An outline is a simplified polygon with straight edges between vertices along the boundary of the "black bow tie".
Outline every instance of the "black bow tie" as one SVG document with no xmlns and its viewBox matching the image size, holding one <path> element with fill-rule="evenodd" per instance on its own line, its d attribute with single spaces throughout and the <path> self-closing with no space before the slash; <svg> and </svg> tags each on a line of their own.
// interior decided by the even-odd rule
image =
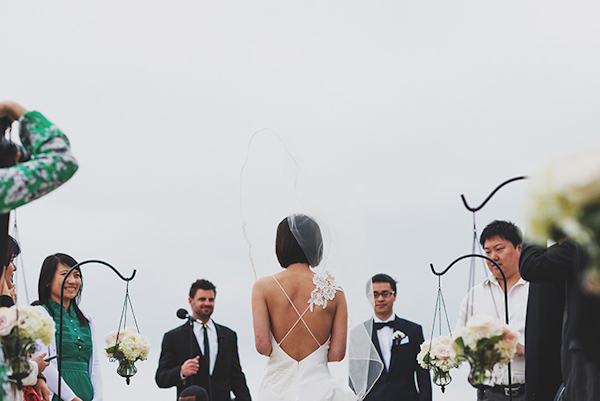
<svg viewBox="0 0 600 401">
<path fill-rule="evenodd" d="M 392 320 L 393 321 L 390 321 L 382 323 L 378 322 L 374 322 L 374 329 L 377 330 L 387 326 L 393 329 L 394 327 L 394 323 L 396 323 Z"/>
</svg>

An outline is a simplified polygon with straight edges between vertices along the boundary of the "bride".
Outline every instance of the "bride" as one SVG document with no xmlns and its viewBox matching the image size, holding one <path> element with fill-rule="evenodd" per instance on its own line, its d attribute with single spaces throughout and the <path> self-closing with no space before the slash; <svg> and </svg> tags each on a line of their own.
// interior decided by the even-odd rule
<svg viewBox="0 0 600 401">
<path fill-rule="evenodd" d="M 316 274 L 309 268 L 319 265 L 323 254 L 323 241 L 318 223 L 306 215 L 296 214 L 283 219 L 277 228 L 276 253 L 279 262 L 285 270 L 273 276 L 260 278 L 253 287 L 252 304 L 256 350 L 269 358 L 257 399 L 261 401 L 289 401 L 300 400 L 323 401 L 355 401 L 357 397 L 346 384 L 336 382 L 328 370 L 328 362 L 340 361 L 345 357 L 347 329 L 347 310 L 346 299 L 342 290 L 328 273 Z"/>
</svg>

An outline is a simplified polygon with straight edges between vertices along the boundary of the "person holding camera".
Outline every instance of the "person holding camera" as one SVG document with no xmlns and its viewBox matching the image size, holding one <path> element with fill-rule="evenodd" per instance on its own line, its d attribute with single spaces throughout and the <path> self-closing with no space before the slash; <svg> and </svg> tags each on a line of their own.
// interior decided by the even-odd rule
<svg viewBox="0 0 600 401">
<path fill-rule="evenodd" d="M 22 106 L 14 101 L 0 102 L 0 170 L 0 213 L 7 213 L 11 210 L 30 202 L 52 191 L 72 177 L 78 168 L 77 162 L 71 153 L 68 139 L 60 130 L 40 113 L 35 111 L 28 111 Z M 5 133 L 17 119 L 20 123 L 19 136 L 23 147 L 15 144 L 5 137 Z"/>
<path fill-rule="evenodd" d="M 78 168 L 77 162 L 71 153 L 67 137 L 39 112 L 29 111 L 15 101 L 0 102 L 0 306 L 12 306 L 16 300 L 12 278 L 14 271 L 13 259 L 18 253 L 18 244 L 8 234 L 9 212 L 52 191 L 72 177 Z M 35 385 L 35 390 L 29 391 L 28 396 L 33 392 L 43 399 L 48 401 L 49 391 L 44 381 L 37 376 L 38 363 L 42 369 L 48 365 L 41 356 L 37 362 L 33 364 L 31 383 L 24 379 L 24 384 Z M 12 123 L 18 120 L 20 124 L 19 135 L 22 147 L 12 142 L 10 138 Z M 14 385 L 11 391 L 11 399 L 22 400 L 24 393 Z"/>
</svg>

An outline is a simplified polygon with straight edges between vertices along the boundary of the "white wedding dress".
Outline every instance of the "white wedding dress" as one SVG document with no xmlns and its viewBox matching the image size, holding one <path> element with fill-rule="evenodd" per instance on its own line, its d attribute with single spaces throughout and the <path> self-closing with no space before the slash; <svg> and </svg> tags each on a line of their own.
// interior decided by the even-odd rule
<svg viewBox="0 0 600 401">
<path fill-rule="evenodd" d="M 302 314 L 298 311 L 277 279 L 273 277 L 298 315 L 298 320 L 278 344 L 271 334 L 272 351 L 259 390 L 257 401 L 356 401 L 357 397 L 351 389 L 343 382 L 334 378 L 331 374 L 328 367 L 328 354 L 330 339 L 324 344 L 320 344 L 302 317 L 316 305 L 326 307 L 328 300 L 334 299 L 336 291 L 342 289 L 334 283 L 332 278 L 326 272 L 320 275 L 316 274 L 313 281 L 317 287 L 312 291 L 308 306 Z M 300 361 L 294 360 L 282 349 L 280 345 L 301 321 L 305 326 L 319 347 L 309 355 Z"/>
</svg>

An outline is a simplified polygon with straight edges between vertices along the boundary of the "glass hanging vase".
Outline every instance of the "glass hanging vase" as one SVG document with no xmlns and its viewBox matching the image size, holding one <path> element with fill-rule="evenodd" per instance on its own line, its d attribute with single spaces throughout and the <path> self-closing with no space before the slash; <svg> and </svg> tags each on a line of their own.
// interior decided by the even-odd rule
<svg viewBox="0 0 600 401">
<path fill-rule="evenodd" d="M 479 361 L 475 361 L 469 360 L 471 368 L 468 378 L 469 383 L 474 387 L 479 389 L 483 389 L 493 387 L 494 383 L 493 372 L 492 368 L 486 364 Z"/>
<path fill-rule="evenodd" d="M 437 367 L 432 367 L 433 375 L 433 380 L 434 384 L 440 387 L 443 394 L 445 391 L 445 387 L 449 384 L 451 383 L 452 379 L 450 375 L 450 372 L 448 371 L 443 370 Z"/>
<path fill-rule="evenodd" d="M 119 360 L 119 365 L 117 369 L 117 374 L 125 378 L 128 386 L 130 383 L 130 378 L 137 373 L 137 369 L 133 361 L 124 358 Z"/>
</svg>

